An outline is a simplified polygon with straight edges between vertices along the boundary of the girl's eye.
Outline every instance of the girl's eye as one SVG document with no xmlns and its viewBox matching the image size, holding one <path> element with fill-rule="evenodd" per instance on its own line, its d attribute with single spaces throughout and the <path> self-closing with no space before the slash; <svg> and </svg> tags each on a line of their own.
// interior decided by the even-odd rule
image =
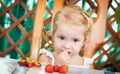
<svg viewBox="0 0 120 74">
<path fill-rule="evenodd" d="M 74 39 L 74 42 L 78 42 L 79 40 L 78 39 Z"/>
<path fill-rule="evenodd" d="M 59 36 L 61 37 L 57 37 L 60 38 L 62 40 L 65 38 L 63 36 Z"/>
</svg>

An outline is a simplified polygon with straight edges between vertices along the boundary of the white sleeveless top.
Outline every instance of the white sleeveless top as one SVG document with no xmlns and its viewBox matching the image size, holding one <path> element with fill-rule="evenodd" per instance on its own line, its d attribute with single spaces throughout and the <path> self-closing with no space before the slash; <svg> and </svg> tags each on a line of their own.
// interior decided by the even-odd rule
<svg viewBox="0 0 120 74">
<path fill-rule="evenodd" d="M 55 62 L 55 59 L 52 53 L 51 52 L 44 49 L 40 49 L 40 54 L 47 54 L 45 55 L 49 57 L 50 59 L 51 57 L 52 64 L 56 63 Z M 91 58 L 82 57 L 84 58 L 84 65 L 80 67 L 86 68 L 90 68 L 90 66 L 93 62 L 93 59 Z"/>
</svg>

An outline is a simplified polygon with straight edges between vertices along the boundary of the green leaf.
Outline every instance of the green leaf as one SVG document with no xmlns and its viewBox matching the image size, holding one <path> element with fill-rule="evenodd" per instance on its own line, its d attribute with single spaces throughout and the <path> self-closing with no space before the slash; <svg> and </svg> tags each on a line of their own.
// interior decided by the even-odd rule
<svg viewBox="0 0 120 74">
<path fill-rule="evenodd" d="M 115 17 L 117 24 L 120 24 L 120 6 L 118 6 L 115 11 Z"/>
</svg>

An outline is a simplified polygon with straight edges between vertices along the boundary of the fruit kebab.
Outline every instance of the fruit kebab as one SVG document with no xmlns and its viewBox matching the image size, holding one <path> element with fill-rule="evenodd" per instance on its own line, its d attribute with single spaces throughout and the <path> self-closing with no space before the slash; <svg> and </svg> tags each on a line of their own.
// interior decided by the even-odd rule
<svg viewBox="0 0 120 74">
<path fill-rule="evenodd" d="M 29 67 L 34 67 L 32 66 L 40 67 L 41 65 L 39 62 L 35 61 L 31 58 L 28 57 L 24 60 L 20 59 L 19 61 L 18 59 L 18 64 Z"/>
</svg>

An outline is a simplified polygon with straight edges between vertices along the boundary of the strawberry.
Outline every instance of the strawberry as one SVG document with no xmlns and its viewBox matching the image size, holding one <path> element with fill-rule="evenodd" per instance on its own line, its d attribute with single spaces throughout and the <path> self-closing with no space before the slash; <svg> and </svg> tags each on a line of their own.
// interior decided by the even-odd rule
<svg viewBox="0 0 120 74">
<path fill-rule="evenodd" d="M 66 65 L 61 65 L 59 68 L 59 73 L 67 73 L 68 71 L 68 66 Z"/>
<path fill-rule="evenodd" d="M 53 68 L 54 72 L 58 72 L 59 70 L 59 66 L 58 65 L 54 65 Z"/>
<path fill-rule="evenodd" d="M 46 72 L 51 73 L 53 72 L 53 66 L 51 64 L 47 64 L 49 65 L 46 65 L 45 70 Z"/>
<path fill-rule="evenodd" d="M 33 65 L 33 63 L 27 63 L 28 68 L 29 67 L 32 67 Z"/>
<path fill-rule="evenodd" d="M 33 63 L 25 60 L 24 65 L 28 67 L 32 67 L 33 65 Z"/>
</svg>

